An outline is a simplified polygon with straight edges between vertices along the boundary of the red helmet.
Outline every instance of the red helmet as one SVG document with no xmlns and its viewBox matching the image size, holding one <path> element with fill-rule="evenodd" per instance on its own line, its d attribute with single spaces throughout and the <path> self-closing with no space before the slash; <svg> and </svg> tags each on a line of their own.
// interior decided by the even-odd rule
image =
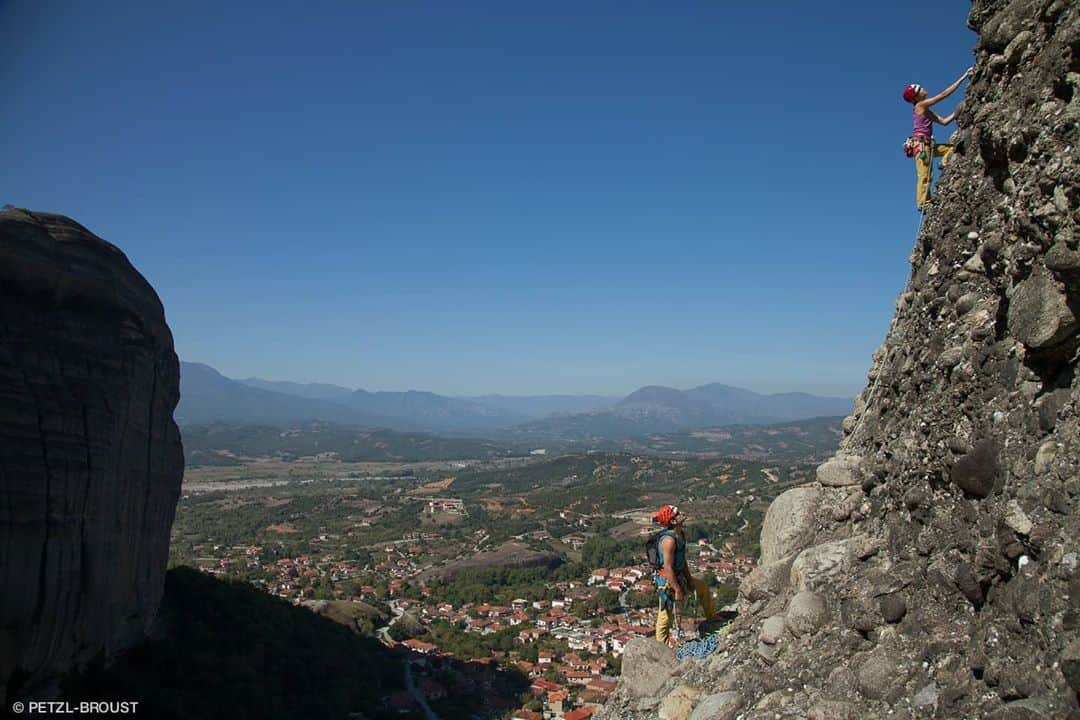
<svg viewBox="0 0 1080 720">
<path fill-rule="evenodd" d="M 923 89 L 921 85 L 913 83 L 905 87 L 902 94 L 903 98 L 906 102 L 913 103 L 915 102 L 919 94 Z"/>
<path fill-rule="evenodd" d="M 653 516 L 653 521 L 662 525 L 666 526 L 670 525 L 679 512 L 677 506 L 666 504 Z"/>
</svg>

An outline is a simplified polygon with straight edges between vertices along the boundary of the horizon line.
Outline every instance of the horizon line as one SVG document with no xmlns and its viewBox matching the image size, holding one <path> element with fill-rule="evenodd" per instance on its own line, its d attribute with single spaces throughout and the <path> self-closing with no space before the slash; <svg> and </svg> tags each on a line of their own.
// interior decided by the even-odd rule
<svg viewBox="0 0 1080 720">
<path fill-rule="evenodd" d="M 270 379 L 253 375 L 243 378 L 227 375 L 209 363 L 199 361 L 179 359 L 181 364 L 201 365 L 210 369 L 229 380 L 244 383 L 254 380 L 271 383 L 289 383 L 302 386 L 319 385 L 331 386 L 354 392 L 364 391 L 370 393 L 405 393 L 409 392 L 428 393 L 450 398 L 467 400 L 475 398 L 496 396 L 502 397 L 530 398 L 560 396 L 567 397 L 599 397 L 620 400 L 645 388 L 656 387 L 686 392 L 711 385 L 718 385 L 763 396 L 802 394 L 821 398 L 852 399 L 861 392 L 861 388 L 850 395 L 838 394 L 821 394 L 798 389 L 768 392 L 753 389 L 720 381 L 710 381 L 684 388 L 656 383 L 649 383 L 638 385 L 631 390 L 618 393 L 609 393 L 592 391 L 584 392 L 543 392 L 539 393 L 499 392 L 495 391 L 452 394 L 417 388 L 411 388 L 404 390 L 370 389 L 362 387 L 354 387 L 321 380 L 302 381 L 289 379 Z"/>
</svg>

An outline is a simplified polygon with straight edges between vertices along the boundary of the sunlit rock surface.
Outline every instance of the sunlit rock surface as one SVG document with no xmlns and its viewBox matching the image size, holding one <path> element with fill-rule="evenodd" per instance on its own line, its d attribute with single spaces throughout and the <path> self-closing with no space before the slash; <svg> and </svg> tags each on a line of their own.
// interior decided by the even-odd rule
<svg viewBox="0 0 1080 720">
<path fill-rule="evenodd" d="M 1080 235 L 1077 224 L 1080 201 L 1080 4 L 1063 0 L 974 0 L 968 23 L 978 34 L 974 78 L 959 113 L 958 153 L 943 173 L 910 259 L 913 270 L 884 342 L 874 355 L 866 387 L 856 400 L 837 458 L 823 466 L 807 490 L 782 494 L 767 517 L 761 544 L 767 565 L 749 577 L 740 594 L 741 615 L 709 659 L 688 662 L 650 698 L 635 697 L 619 687 L 599 718 L 646 718 L 675 691 L 701 706 L 722 696 L 726 716 L 750 720 L 801 718 L 975 718 L 1045 720 L 1080 717 L 1077 699 L 1080 638 L 1080 498 L 1080 336 Z"/>
</svg>

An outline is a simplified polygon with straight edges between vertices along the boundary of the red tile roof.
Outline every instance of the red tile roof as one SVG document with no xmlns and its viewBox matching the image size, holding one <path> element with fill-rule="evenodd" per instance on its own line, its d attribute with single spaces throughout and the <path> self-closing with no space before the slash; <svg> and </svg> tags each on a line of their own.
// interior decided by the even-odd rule
<svg viewBox="0 0 1080 720">
<path fill-rule="evenodd" d="M 573 710 L 564 714 L 563 720 L 584 720 L 592 715 L 595 708 L 591 707 L 585 707 Z"/>
</svg>

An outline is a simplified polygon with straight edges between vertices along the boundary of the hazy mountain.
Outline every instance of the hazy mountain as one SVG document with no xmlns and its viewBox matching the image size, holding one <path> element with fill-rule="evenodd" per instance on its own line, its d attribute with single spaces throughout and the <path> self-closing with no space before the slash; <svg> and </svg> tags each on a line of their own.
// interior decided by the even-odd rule
<svg viewBox="0 0 1080 720">
<path fill-rule="evenodd" d="M 351 425 L 388 427 L 387 419 L 366 414 L 355 408 L 326 400 L 311 399 L 250 386 L 222 375 L 210 366 L 198 363 L 181 362 L 181 398 L 174 415 L 178 423 L 183 424 L 216 422 L 255 423 L 274 425 L 287 425 L 308 420 L 320 420 Z"/>
<path fill-rule="evenodd" d="M 309 399 L 326 400 L 362 407 L 390 410 L 385 414 L 411 416 L 414 411 L 445 418 L 454 414 L 475 415 L 485 418 L 497 417 L 516 422 L 563 414 L 582 413 L 614 406 L 621 399 L 616 396 L 588 395 L 550 395 L 528 396 L 490 395 L 449 397 L 415 391 L 404 393 L 373 393 L 325 383 L 299 383 L 287 381 L 272 381 L 259 378 L 246 378 L 238 381 L 250 386 Z M 454 405 L 446 400 L 461 401 L 468 405 Z M 487 424 L 486 418 L 481 424 Z"/>
<path fill-rule="evenodd" d="M 595 395 L 552 395 L 530 396 L 510 396 L 498 394 L 459 398 L 489 407 L 500 409 L 530 419 L 537 419 L 549 416 L 588 412 L 613 406 L 620 401 L 619 397 Z"/>
<path fill-rule="evenodd" d="M 425 429 L 446 432 L 476 431 L 508 427 L 528 419 L 526 416 L 496 407 L 491 407 L 467 400 L 443 396 L 428 392 L 411 390 L 404 392 L 372 392 L 357 390 L 345 401 L 351 407 L 367 413 L 405 420 Z"/>
<path fill-rule="evenodd" d="M 646 385 L 620 400 L 598 395 L 503 396 L 493 395 L 457 399 L 424 391 L 388 392 L 352 391 L 341 386 L 251 379 L 240 381 L 227 378 L 205 364 L 181 363 L 181 401 L 175 416 L 183 424 L 216 422 L 249 423 L 282 426 L 316 419 L 339 424 L 452 434 L 510 434 L 518 438 L 622 438 L 734 424 L 765 424 L 828 416 L 842 416 L 852 412 L 851 399 L 820 397 L 802 393 L 765 395 L 721 384 L 709 384 L 687 390 Z"/>
<path fill-rule="evenodd" d="M 345 401 L 354 393 L 353 389 L 331 384 L 319 383 L 309 383 L 305 384 L 286 381 L 271 381 L 258 378 L 248 378 L 238 381 L 247 385 L 271 391 L 310 399 L 340 402 Z"/>
<path fill-rule="evenodd" d="M 205 364 L 183 362 L 181 366 L 181 400 L 175 415 L 178 422 L 185 424 L 218 422 L 245 423 L 282 426 L 313 420 L 320 420 L 345 425 L 388 428 L 394 430 L 454 433 L 476 432 L 508 427 L 528 419 L 525 415 L 428 392 L 370 392 L 323 384 L 304 384 L 253 379 L 244 381 L 229 379 Z"/>
<path fill-rule="evenodd" d="M 743 389 L 719 384 L 710 384 L 684 391 L 664 386 L 646 386 L 630 394 L 612 408 L 585 413 L 534 421 L 515 428 L 519 434 L 541 437 L 626 437 L 736 424 L 758 424 L 777 423 L 819 417 L 848 415 L 852 410 L 853 400 L 846 398 L 813 396 L 805 393 L 791 393 L 764 395 Z"/>
</svg>

